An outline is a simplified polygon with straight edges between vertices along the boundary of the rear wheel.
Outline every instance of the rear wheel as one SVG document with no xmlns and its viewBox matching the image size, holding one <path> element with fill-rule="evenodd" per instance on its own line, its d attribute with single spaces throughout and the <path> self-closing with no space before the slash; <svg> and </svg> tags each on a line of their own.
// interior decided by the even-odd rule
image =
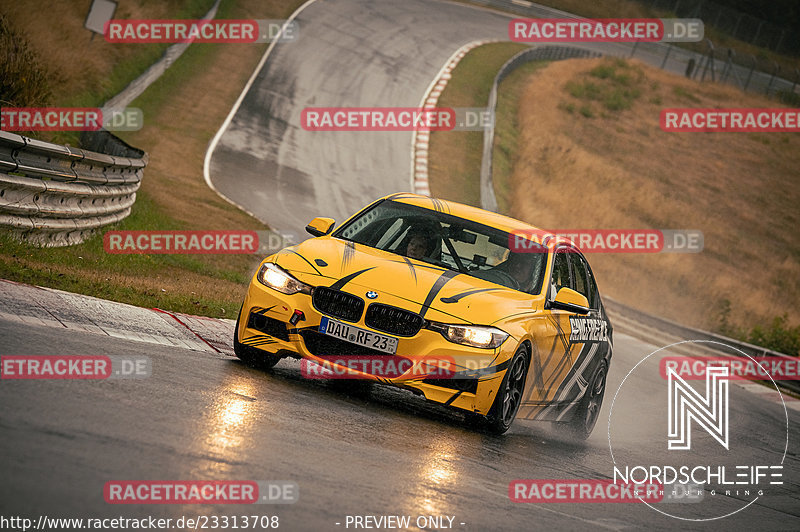
<svg viewBox="0 0 800 532">
<path fill-rule="evenodd" d="M 509 429 L 514 420 L 521 403 L 528 367 L 528 358 L 526 349 L 521 346 L 513 356 L 502 382 L 494 403 L 487 417 L 489 431 L 498 434 L 503 434 Z"/>
<path fill-rule="evenodd" d="M 574 417 L 570 422 L 556 424 L 557 430 L 577 439 L 587 439 L 592 432 L 596 424 L 602 405 L 605 389 L 608 366 L 605 359 L 599 363 L 590 380 L 590 384 L 579 404 Z"/>
<path fill-rule="evenodd" d="M 241 316 L 241 310 L 237 319 L 234 333 L 233 342 L 234 352 L 237 357 L 249 366 L 258 369 L 269 369 L 275 366 L 281 357 L 266 352 L 240 343 L 238 339 L 238 334 Z"/>
</svg>

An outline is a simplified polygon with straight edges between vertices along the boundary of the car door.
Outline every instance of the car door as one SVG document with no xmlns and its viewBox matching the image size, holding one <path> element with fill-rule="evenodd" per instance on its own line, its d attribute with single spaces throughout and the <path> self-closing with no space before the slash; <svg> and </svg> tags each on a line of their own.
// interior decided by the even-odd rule
<svg viewBox="0 0 800 532">
<path fill-rule="evenodd" d="M 532 338 L 535 343 L 532 355 L 525 398 L 527 405 L 548 405 L 556 395 L 560 384 L 571 368 L 573 360 L 571 356 L 569 339 L 570 331 L 569 317 L 572 313 L 550 308 L 546 308 L 542 319 L 535 320 Z M 548 301 L 552 301 L 561 287 L 573 288 L 573 282 L 569 259 L 570 252 L 565 248 L 559 248 L 553 255 L 549 276 L 544 281 L 548 283 L 547 294 Z M 526 408 L 523 415 L 529 419 L 540 419 L 542 408 Z"/>
<path fill-rule="evenodd" d="M 575 286 L 575 290 L 587 297 L 590 309 L 588 314 L 581 316 L 574 316 L 570 318 L 572 332 L 570 336 L 570 342 L 574 344 L 582 344 L 592 358 L 597 360 L 601 357 L 606 357 L 609 353 L 611 341 L 611 326 L 602 306 L 596 282 L 586 259 L 580 253 L 575 253 L 570 258 Z"/>
<path fill-rule="evenodd" d="M 550 399 L 554 404 L 546 408 L 542 415 L 546 419 L 562 421 L 570 416 L 574 406 L 584 395 L 594 372 L 597 366 L 609 352 L 610 325 L 604 315 L 596 285 L 587 262 L 579 252 L 573 250 L 569 255 L 572 289 L 586 296 L 589 306 L 589 313 L 583 314 L 562 311 L 558 313 L 563 328 L 568 334 L 564 368 L 560 368 L 556 378 L 558 385 Z"/>
</svg>

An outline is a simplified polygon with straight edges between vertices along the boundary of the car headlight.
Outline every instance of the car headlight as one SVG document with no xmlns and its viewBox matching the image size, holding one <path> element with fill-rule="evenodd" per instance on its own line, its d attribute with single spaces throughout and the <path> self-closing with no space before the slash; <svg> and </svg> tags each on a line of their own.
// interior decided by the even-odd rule
<svg viewBox="0 0 800 532">
<path fill-rule="evenodd" d="M 454 343 L 480 348 L 495 348 L 499 346 L 509 337 L 508 333 L 494 327 L 469 325 L 456 325 L 431 322 L 429 328 L 441 333 L 446 339 Z"/>
<path fill-rule="evenodd" d="M 261 266 L 256 277 L 262 284 L 285 294 L 292 294 L 299 293 L 310 294 L 312 287 L 298 280 L 277 265 L 272 263 L 266 263 Z"/>
</svg>

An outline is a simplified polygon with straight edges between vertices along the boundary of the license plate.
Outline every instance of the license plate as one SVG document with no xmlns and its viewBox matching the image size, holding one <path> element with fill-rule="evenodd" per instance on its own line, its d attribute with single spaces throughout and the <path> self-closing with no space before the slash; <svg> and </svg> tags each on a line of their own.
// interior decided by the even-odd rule
<svg viewBox="0 0 800 532">
<path fill-rule="evenodd" d="M 395 354 L 397 347 L 397 338 L 392 337 L 366 330 L 322 316 L 319 331 L 321 333 L 332 336 L 351 343 L 390 354 Z"/>
</svg>

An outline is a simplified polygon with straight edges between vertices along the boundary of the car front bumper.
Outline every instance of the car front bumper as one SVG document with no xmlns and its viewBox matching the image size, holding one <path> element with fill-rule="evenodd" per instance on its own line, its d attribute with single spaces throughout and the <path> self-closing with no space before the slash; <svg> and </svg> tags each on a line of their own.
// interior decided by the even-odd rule
<svg viewBox="0 0 800 532">
<path fill-rule="evenodd" d="M 399 337 L 395 356 L 398 361 L 405 360 L 408 371 L 394 376 L 378 375 L 356 369 L 357 365 L 336 363 L 349 346 L 366 358 L 370 356 L 357 346 L 318 332 L 323 315 L 312 305 L 312 296 L 301 293 L 286 295 L 270 288 L 253 279 L 250 285 L 242 308 L 236 333 L 238 341 L 242 344 L 280 357 L 291 356 L 332 369 L 336 377 L 368 380 L 408 389 L 432 401 L 472 412 L 487 414 L 493 403 L 515 348 L 513 338 L 508 338 L 499 348 L 483 349 L 456 344 L 447 340 L 438 332 L 424 328 L 412 337 Z M 409 302 L 383 294 L 381 303 L 408 309 Z M 304 375 L 314 378 L 316 365 L 304 365 Z M 374 331 L 364 323 L 364 311 L 359 320 L 351 324 L 359 328 Z M 447 319 L 452 317 L 429 310 L 432 319 Z M 445 366 L 451 371 L 442 371 Z"/>
</svg>

